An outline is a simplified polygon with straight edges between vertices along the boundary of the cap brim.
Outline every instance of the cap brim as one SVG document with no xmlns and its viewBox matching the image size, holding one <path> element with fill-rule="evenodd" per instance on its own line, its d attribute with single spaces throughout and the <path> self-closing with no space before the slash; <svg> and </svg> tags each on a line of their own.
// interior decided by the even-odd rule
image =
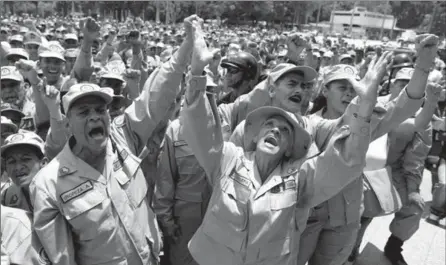
<svg viewBox="0 0 446 265">
<path fill-rule="evenodd" d="M 67 108 L 64 108 L 65 112 L 69 112 L 68 111 L 72 106 L 75 102 L 81 98 L 89 96 L 96 96 L 100 97 L 104 100 L 107 105 L 111 103 L 113 99 L 113 96 L 101 91 L 90 91 L 86 92 L 80 93 L 71 99 Z"/>
<path fill-rule="evenodd" d="M 280 72 L 275 73 L 273 74 L 274 76 L 272 80 L 274 82 L 275 82 L 282 76 L 289 73 L 294 72 L 299 72 L 303 73 L 304 77 L 304 82 L 308 82 L 314 80 L 316 77 L 317 79 L 318 74 L 313 68 L 306 66 L 296 66 L 286 69 L 285 69 Z"/>
<path fill-rule="evenodd" d="M 1 146 L 1 155 L 3 156 L 5 154 L 6 150 L 16 146 L 22 145 L 26 145 L 34 147 L 38 149 L 41 153 L 41 155 L 45 155 L 44 154 L 43 146 L 40 146 L 36 144 L 34 144 L 30 142 L 18 142 L 16 143 L 12 143 Z"/>
<path fill-rule="evenodd" d="M 25 117 L 25 114 L 22 112 L 18 110 L 14 109 L 4 109 L 0 111 L 0 113 L 12 112 L 17 114 L 21 116 L 21 118 Z"/>
<path fill-rule="evenodd" d="M 41 42 L 35 41 L 28 41 L 24 43 L 24 45 L 33 44 L 37 45 L 41 45 Z"/>
<path fill-rule="evenodd" d="M 222 62 L 221 65 L 222 68 L 235 68 L 239 69 L 241 68 L 237 65 L 229 62 Z"/>
<path fill-rule="evenodd" d="M 41 52 L 43 53 L 39 54 L 39 57 L 46 58 L 56 58 L 61 60 L 65 62 L 66 61 L 64 57 L 62 55 L 55 52 Z"/>
<path fill-rule="evenodd" d="M 354 78 L 351 74 L 344 73 L 340 73 L 335 75 L 330 78 L 325 79 L 323 83 L 325 85 L 333 81 L 340 80 L 348 80 L 350 82 L 351 79 Z"/>
<path fill-rule="evenodd" d="M 311 136 L 303 126 L 304 123 L 302 119 L 300 125 L 298 121 L 299 116 L 292 117 L 290 116 L 294 114 L 289 113 L 284 110 L 280 108 L 269 106 L 264 106 L 266 107 L 261 107 L 249 113 L 246 119 L 244 127 L 244 137 L 243 139 L 245 151 L 255 151 L 256 146 L 253 140 L 258 134 L 260 131 L 261 127 L 265 120 L 273 116 L 279 116 L 285 118 L 293 127 L 293 136 L 294 140 L 291 155 L 291 159 L 299 159 L 305 156 L 307 153 L 311 143 Z"/>
<path fill-rule="evenodd" d="M 18 82 L 19 82 L 19 83 L 24 81 L 22 78 L 18 77 L 7 76 L 5 77 L 2 76 L 0 79 L 1 80 L 12 80 Z"/>
<path fill-rule="evenodd" d="M 120 75 L 111 73 L 106 73 L 102 75 L 101 78 L 112 79 L 118 80 L 123 82 L 125 81 Z"/>
</svg>

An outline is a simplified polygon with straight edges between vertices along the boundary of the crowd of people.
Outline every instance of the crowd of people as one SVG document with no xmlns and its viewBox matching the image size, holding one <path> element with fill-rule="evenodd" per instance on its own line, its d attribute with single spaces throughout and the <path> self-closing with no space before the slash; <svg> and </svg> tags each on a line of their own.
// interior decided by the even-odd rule
<svg viewBox="0 0 446 265">
<path fill-rule="evenodd" d="M 68 21 L 19 17 L 3 20 L 1 27 L 1 251 L 2 263 L 20 265 L 37 264 L 72 265 L 100 264 L 223 265 L 344 265 L 355 263 L 366 228 L 375 217 L 395 214 L 383 255 L 394 265 L 407 265 L 402 254 L 403 246 L 417 231 L 426 205 L 420 194 L 420 186 L 425 168 L 433 172 L 433 199 L 428 220 L 433 226 L 446 216 L 445 80 L 444 45 L 434 34 L 419 34 L 412 49 L 400 41 L 397 48 L 385 44 L 356 47 L 341 39 L 335 40 L 317 36 L 310 32 L 285 32 L 256 28 L 218 29 L 193 14 L 176 26 L 131 19 L 124 22 L 96 20 L 90 17 Z"/>
</svg>

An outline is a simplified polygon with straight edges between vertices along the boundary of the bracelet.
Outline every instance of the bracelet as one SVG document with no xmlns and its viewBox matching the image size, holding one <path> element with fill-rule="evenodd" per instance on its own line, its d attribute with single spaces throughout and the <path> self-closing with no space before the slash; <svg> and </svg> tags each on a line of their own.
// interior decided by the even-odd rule
<svg viewBox="0 0 446 265">
<path fill-rule="evenodd" d="M 420 67 L 418 64 L 415 64 L 414 67 L 416 69 L 418 69 L 422 71 L 427 74 L 429 74 L 432 70 L 432 68 L 427 69 L 425 68 Z"/>
</svg>

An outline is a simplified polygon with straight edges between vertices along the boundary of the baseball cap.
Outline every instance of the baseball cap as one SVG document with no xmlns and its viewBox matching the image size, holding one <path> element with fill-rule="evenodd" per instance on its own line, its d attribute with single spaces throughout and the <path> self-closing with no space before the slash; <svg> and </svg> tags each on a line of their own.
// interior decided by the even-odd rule
<svg viewBox="0 0 446 265">
<path fill-rule="evenodd" d="M 124 63 L 122 61 L 116 60 L 117 61 L 112 61 L 108 63 L 105 67 L 104 72 L 101 76 L 100 78 L 115 79 L 119 80 L 123 82 L 125 81 L 122 76 L 126 68 Z"/>
<path fill-rule="evenodd" d="M 65 53 L 65 49 L 56 41 L 51 41 L 46 45 L 42 45 L 40 46 L 38 51 L 39 55 L 39 57 L 46 58 L 56 58 L 61 60 L 65 62 L 64 53 Z"/>
<path fill-rule="evenodd" d="M 39 151 L 42 156 L 44 155 L 44 142 L 36 133 L 28 131 L 21 131 L 23 132 L 13 134 L 9 136 L 6 138 L 4 143 L 1 147 L 1 152 L 2 156 L 3 156 L 6 150 L 11 148 L 12 147 L 22 145 L 26 145 L 34 147 Z"/>
<path fill-rule="evenodd" d="M 28 52 L 25 49 L 21 48 L 11 48 L 6 55 L 6 59 L 10 58 L 12 56 L 19 56 L 26 60 L 30 59 L 29 58 Z"/>
<path fill-rule="evenodd" d="M 413 68 L 407 68 L 407 67 L 399 70 L 396 74 L 394 80 L 410 80 L 412 77 L 414 70 Z"/>
<path fill-rule="evenodd" d="M 79 49 L 74 48 L 70 48 L 70 49 L 65 50 L 64 57 L 67 58 L 77 58 L 77 56 L 78 56 L 80 52 Z"/>
<path fill-rule="evenodd" d="M 343 54 L 339 57 L 339 61 L 341 61 L 345 59 L 349 59 L 353 60 L 352 56 L 349 54 Z"/>
<path fill-rule="evenodd" d="M 22 35 L 14 35 L 10 37 L 9 42 L 16 41 L 23 43 L 24 39 Z"/>
<path fill-rule="evenodd" d="M 334 55 L 332 51 L 328 51 L 324 53 L 323 56 L 323 57 L 332 58 Z"/>
<path fill-rule="evenodd" d="M 16 105 L 8 103 L 1 103 L 0 108 L 0 113 L 5 116 L 7 116 L 6 114 L 7 112 L 11 112 L 17 114 L 22 118 L 26 115 L 21 111 L 20 110 Z"/>
<path fill-rule="evenodd" d="M 313 80 L 314 79 L 318 76 L 318 74 L 313 68 L 306 66 L 297 66 L 292 64 L 286 63 L 282 63 L 280 64 L 279 64 L 270 71 L 269 76 L 273 82 L 275 82 L 282 76 L 288 73 L 293 72 L 299 72 L 303 73 L 304 81 L 304 82 L 308 82 Z"/>
<path fill-rule="evenodd" d="M 74 40 L 78 41 L 78 38 L 76 34 L 72 33 L 68 33 L 64 35 L 64 40 Z"/>
<path fill-rule="evenodd" d="M 34 32 L 30 31 L 31 32 L 27 32 L 24 36 L 24 45 L 31 44 L 41 45 L 42 42 L 41 37 Z"/>
<path fill-rule="evenodd" d="M 83 97 L 88 96 L 98 96 L 104 99 L 107 104 L 111 103 L 113 98 L 114 93 L 112 89 L 107 87 L 102 88 L 95 84 L 89 83 L 79 83 L 81 84 L 76 84 L 70 87 L 69 91 L 62 97 L 63 107 L 66 114 L 73 103 L 77 100 Z"/>
<path fill-rule="evenodd" d="M 1 116 L 1 124 L 2 128 L 3 126 L 12 128 L 15 134 L 18 130 L 18 127 L 8 118 L 4 116 Z"/>
<path fill-rule="evenodd" d="M 18 82 L 22 82 L 24 81 L 23 77 L 20 73 L 15 66 L 5 66 L 1 67 L 1 80 L 13 80 Z"/>
<path fill-rule="evenodd" d="M 291 157 L 293 159 L 299 159 L 305 156 L 309 149 L 312 140 L 310 135 L 305 128 L 305 123 L 299 115 L 295 115 L 280 108 L 269 106 L 265 106 L 256 109 L 247 115 L 244 130 L 243 142 L 245 151 L 251 151 L 255 150 L 255 144 L 253 140 L 258 134 L 264 122 L 269 118 L 275 116 L 279 116 L 284 118 L 292 125 L 293 129 L 292 135 L 294 139 L 292 148 Z"/>
<path fill-rule="evenodd" d="M 345 79 L 350 80 L 350 79 L 359 80 L 358 71 L 352 66 L 344 64 L 337 64 L 339 65 L 332 66 L 325 74 L 323 80 L 323 84 L 325 85 L 333 81 Z"/>
</svg>

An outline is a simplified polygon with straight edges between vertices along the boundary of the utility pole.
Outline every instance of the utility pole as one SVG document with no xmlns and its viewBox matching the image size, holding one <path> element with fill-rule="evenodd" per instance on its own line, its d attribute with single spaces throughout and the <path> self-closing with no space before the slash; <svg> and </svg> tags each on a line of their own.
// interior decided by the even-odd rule
<svg viewBox="0 0 446 265">
<path fill-rule="evenodd" d="M 384 38 L 383 37 L 384 29 L 385 21 L 387 16 L 389 4 L 389 0 L 386 3 L 385 10 L 382 21 L 381 29 L 380 34 L 380 39 Z"/>
<path fill-rule="evenodd" d="M 429 33 L 431 32 L 432 28 L 437 12 L 437 11 L 440 7 L 439 3 L 441 2 L 435 2 L 434 0 L 434 6 L 433 13 L 431 19 L 429 23 L 428 32 Z"/>
<path fill-rule="evenodd" d="M 318 5 L 318 10 L 316 23 L 316 27 L 318 27 L 319 22 L 320 18 L 322 3 L 323 2 L 319 2 Z"/>
<path fill-rule="evenodd" d="M 336 0 L 333 4 L 333 8 L 331 12 L 330 23 L 330 32 L 332 32 L 334 27 L 334 14 L 336 11 L 337 7 L 337 3 Z"/>
<path fill-rule="evenodd" d="M 355 2 L 353 8 L 350 21 L 350 31 L 349 33 L 351 36 L 352 32 L 353 24 L 353 20 L 356 8 L 357 2 Z"/>
</svg>

